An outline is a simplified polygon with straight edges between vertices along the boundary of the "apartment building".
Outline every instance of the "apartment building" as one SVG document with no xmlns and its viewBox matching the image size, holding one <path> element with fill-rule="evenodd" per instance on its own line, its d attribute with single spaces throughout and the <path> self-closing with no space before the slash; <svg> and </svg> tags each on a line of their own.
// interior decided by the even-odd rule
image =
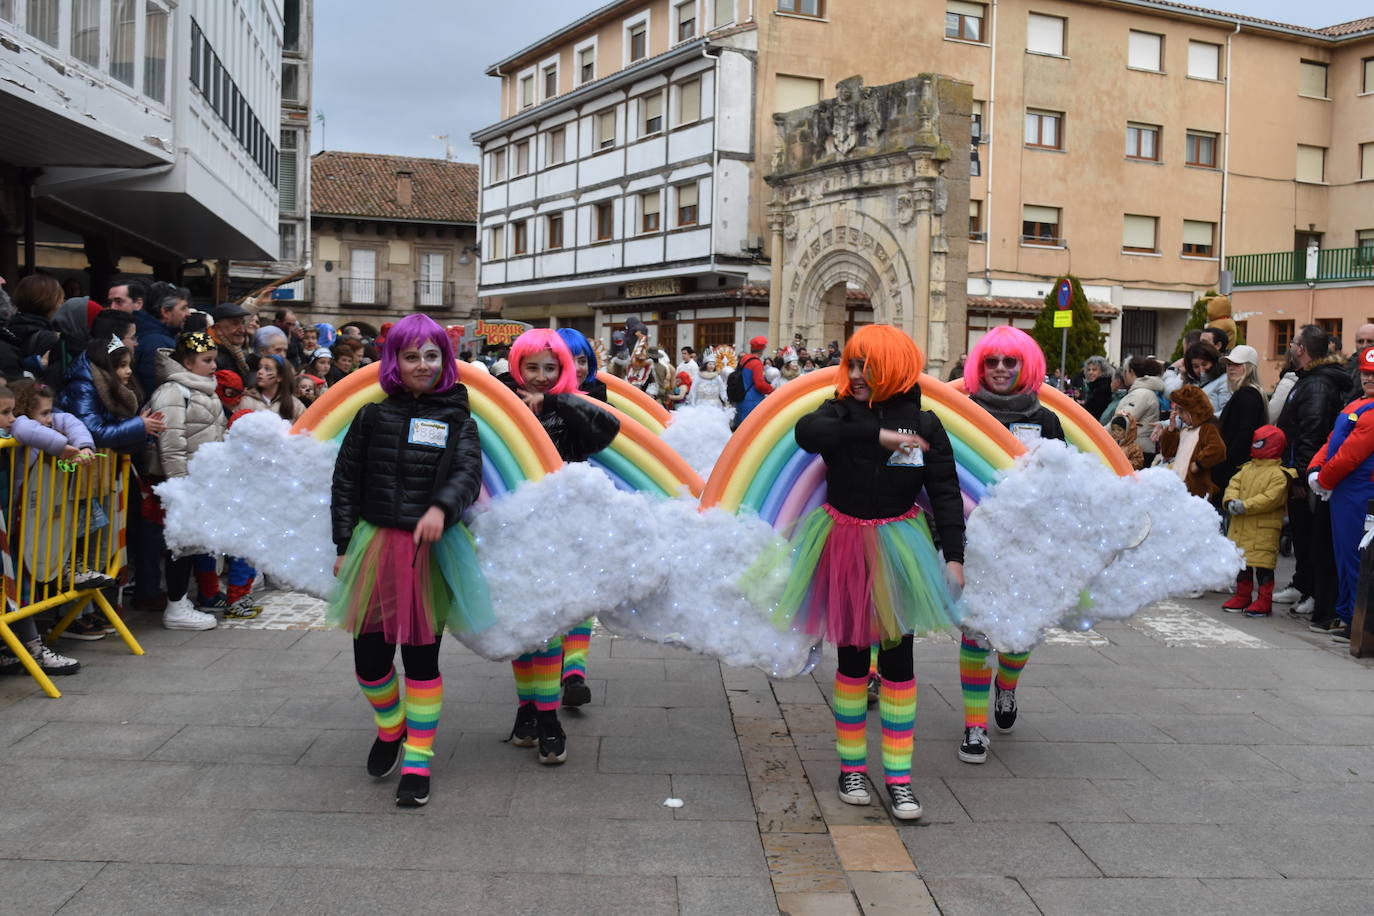
<svg viewBox="0 0 1374 916">
<path fill-rule="evenodd" d="M 502 120 L 474 135 L 483 155 L 481 296 L 527 320 L 571 321 L 601 333 L 626 309 L 673 326 L 680 341 L 693 340 L 702 294 L 736 295 L 767 283 L 769 188 L 776 129 L 771 116 L 831 98 L 839 81 L 858 74 L 869 85 L 893 83 L 927 71 L 972 84 L 966 326 L 950 344 L 955 353 L 993 323 L 1029 324 L 1054 276 L 1075 273 L 1109 331 L 1110 356 L 1170 350 L 1198 293 L 1218 286 L 1228 255 L 1303 250 L 1313 234 L 1357 246 L 1374 210 L 1374 184 L 1361 184 L 1374 165 L 1374 118 L 1369 97 L 1374 18 L 1318 31 L 1153 0 L 1032 0 L 833 3 L 826 0 L 642 0 L 609 4 L 490 67 L 500 84 Z M 682 129 L 679 85 L 702 79 L 701 126 L 694 147 L 674 139 Z M 675 224 L 674 187 L 684 179 L 698 185 L 694 224 Z M 734 303 L 735 344 L 758 327 L 757 313 Z M 676 243 L 678 234 L 709 238 L 709 251 Z M 549 217 L 575 231 L 549 239 Z M 858 324 L 867 318 L 860 295 L 850 302 Z"/>
<path fill-rule="evenodd" d="M 78 257 L 80 286 L 101 295 L 111 275 L 134 262 L 165 279 L 183 279 L 188 262 L 218 258 L 274 258 L 278 252 L 278 164 L 275 126 L 278 120 L 283 23 L 279 4 L 245 0 L 0 0 L 0 120 L 7 128 L 0 132 L 0 273 L 12 279 L 18 271 L 46 266 L 38 251 L 40 239 L 57 240 L 43 250 L 65 265 Z"/>
</svg>

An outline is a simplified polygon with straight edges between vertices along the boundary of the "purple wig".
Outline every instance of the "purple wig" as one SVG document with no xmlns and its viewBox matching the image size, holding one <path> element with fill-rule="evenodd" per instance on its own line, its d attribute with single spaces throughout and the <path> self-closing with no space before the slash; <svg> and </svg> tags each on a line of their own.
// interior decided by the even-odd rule
<svg viewBox="0 0 1374 916">
<path fill-rule="evenodd" d="M 512 343 L 509 353 L 509 371 L 518 386 L 524 389 L 525 383 L 520 371 L 520 365 L 527 356 L 546 350 L 550 350 L 561 367 L 558 379 L 547 391 L 551 394 L 569 394 L 578 391 L 576 367 L 570 350 L 557 331 L 545 328 L 534 328 L 523 333 Z"/>
<path fill-rule="evenodd" d="M 401 394 L 408 391 L 400 376 L 398 357 L 400 353 L 408 349 L 420 349 L 427 343 L 433 343 L 440 351 L 443 370 L 432 391 L 441 393 L 450 389 L 458 382 L 458 371 L 449 337 L 444 328 L 424 314 L 412 314 L 398 322 L 390 330 L 382 347 L 379 380 L 383 390 L 390 394 Z"/>
<path fill-rule="evenodd" d="M 1015 357 L 1020 360 L 1021 367 L 1014 389 L 1015 393 L 1038 392 L 1042 385 L 1046 370 L 1045 356 L 1037 342 L 1026 332 L 1010 326 L 998 326 L 988 331 L 971 349 L 966 360 L 964 378 L 968 393 L 973 394 L 986 384 L 983 361 L 985 357 L 997 355 Z"/>
</svg>

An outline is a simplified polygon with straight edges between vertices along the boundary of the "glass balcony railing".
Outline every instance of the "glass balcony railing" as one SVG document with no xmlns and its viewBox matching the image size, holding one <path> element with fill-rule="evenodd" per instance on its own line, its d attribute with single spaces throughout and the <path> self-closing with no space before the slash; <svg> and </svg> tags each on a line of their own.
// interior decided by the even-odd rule
<svg viewBox="0 0 1374 916">
<path fill-rule="evenodd" d="M 1307 283 L 1333 283 L 1374 279 L 1374 246 L 1316 249 L 1227 256 L 1226 267 L 1232 273 L 1232 282 L 1234 287 Z"/>
</svg>

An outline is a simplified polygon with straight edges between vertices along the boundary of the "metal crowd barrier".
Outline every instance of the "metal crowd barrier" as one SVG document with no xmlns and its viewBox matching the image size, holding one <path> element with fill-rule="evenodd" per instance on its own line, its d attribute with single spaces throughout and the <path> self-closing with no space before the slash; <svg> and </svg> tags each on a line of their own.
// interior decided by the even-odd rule
<svg viewBox="0 0 1374 916">
<path fill-rule="evenodd" d="M 77 586 L 76 575 L 83 569 L 100 572 L 115 580 L 126 563 L 127 513 L 131 481 L 129 456 L 100 451 L 94 459 L 82 464 L 60 460 L 6 438 L 0 442 L 0 564 L 3 568 L 4 606 L 0 618 L 0 638 L 50 698 L 62 696 L 14 633 L 10 624 L 46 610 L 69 605 L 45 640 L 51 644 L 93 601 L 135 656 L 145 653 L 110 602 L 98 589 Z"/>
</svg>

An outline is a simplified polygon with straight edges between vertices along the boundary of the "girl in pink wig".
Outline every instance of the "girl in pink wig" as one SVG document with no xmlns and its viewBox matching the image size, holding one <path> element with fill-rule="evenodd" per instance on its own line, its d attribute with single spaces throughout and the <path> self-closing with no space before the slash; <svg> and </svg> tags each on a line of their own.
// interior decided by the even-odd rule
<svg viewBox="0 0 1374 916">
<path fill-rule="evenodd" d="M 466 388 L 460 384 L 448 335 L 425 315 L 412 315 L 395 324 L 383 345 L 380 378 L 387 399 L 364 407 L 354 418 L 336 459 L 331 495 L 333 537 L 340 557 L 335 564 L 336 586 L 329 603 L 326 619 L 354 635 L 355 673 L 362 692 L 374 710 L 377 735 L 367 761 L 368 774 L 380 779 L 402 766 L 396 801 L 402 807 L 424 806 L 429 798 L 432 749 L 444 692 L 438 666 L 439 642 L 444 625 L 458 632 L 477 632 L 494 623 L 489 596 L 463 514 L 479 495 L 482 459 L 476 424 L 469 412 Z M 394 656 L 399 645 L 405 669 L 404 698 L 395 671 Z"/>
<path fill-rule="evenodd" d="M 1047 362 L 1037 342 L 1025 332 L 1009 326 L 999 326 L 986 333 L 969 352 L 963 376 L 970 397 L 1026 444 L 1042 438 L 1064 440 L 1064 433 L 1057 414 L 1041 405 L 1037 394 L 1044 380 Z M 965 717 L 965 730 L 958 754 L 965 763 L 980 764 L 986 760 L 989 745 L 987 723 L 990 687 L 996 688 L 993 704 L 994 721 L 999 732 L 1011 732 L 1017 719 L 1016 686 L 1031 653 L 997 653 L 998 662 L 995 682 L 987 663 L 991 648 L 984 634 L 964 632 L 961 643 L 959 662 Z"/>
<path fill-rule="evenodd" d="M 519 396 L 539 420 L 565 462 L 585 461 L 590 455 L 607 447 L 619 432 L 619 421 L 591 399 L 580 395 L 575 359 L 562 337 L 552 329 L 530 329 L 515 340 L 509 353 L 509 372 L 498 377 Z M 551 765 L 560 764 L 567 759 L 566 737 L 558 718 L 563 669 L 563 645 L 561 635 L 550 640 L 543 650 L 518 657 L 512 664 L 518 698 L 517 716 L 509 740 L 517 747 L 538 747 L 540 763 Z"/>
</svg>

